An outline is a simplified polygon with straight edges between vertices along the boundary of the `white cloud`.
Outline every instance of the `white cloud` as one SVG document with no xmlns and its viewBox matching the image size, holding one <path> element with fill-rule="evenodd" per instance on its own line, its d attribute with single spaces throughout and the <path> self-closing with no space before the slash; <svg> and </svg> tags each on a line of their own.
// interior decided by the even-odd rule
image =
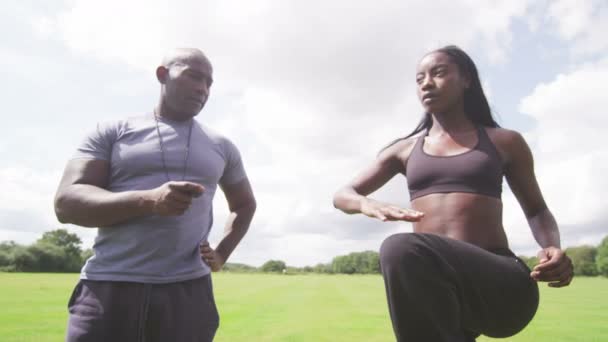
<svg viewBox="0 0 608 342">
<path fill-rule="evenodd" d="M 280 80 L 290 83 L 292 87 L 296 85 L 322 87 L 349 84 L 365 88 L 390 80 L 401 80 L 404 70 L 413 70 L 413 64 L 425 50 L 449 42 L 455 42 L 468 46 L 480 38 L 493 49 L 486 49 L 490 54 L 503 53 L 505 49 L 505 37 L 510 37 L 510 25 L 514 17 L 523 15 L 526 1 L 495 1 L 491 3 L 474 1 L 438 1 L 431 4 L 424 1 L 407 1 L 386 0 L 374 3 L 346 1 L 273 2 L 267 1 L 251 3 L 246 1 L 185 1 L 171 2 L 163 0 L 121 2 L 117 0 L 102 3 L 87 1 L 74 1 L 71 8 L 48 19 L 57 23 L 62 39 L 74 50 L 94 58 L 121 61 L 150 71 L 164 50 L 173 46 L 190 45 L 199 46 L 208 52 L 217 69 L 231 75 L 230 81 L 238 80 L 241 86 L 252 81 L 265 83 Z"/>
<path fill-rule="evenodd" d="M 584 55 L 605 52 L 608 47 L 608 41 L 605 37 L 605 33 L 608 32 L 608 2 L 600 0 L 557 0 L 549 2 L 547 10 L 549 19 L 557 28 L 557 32 L 560 37 L 565 40 L 574 42 L 571 48 L 574 55 Z"/>
<path fill-rule="evenodd" d="M 606 97 L 598 89 L 602 89 L 608 78 L 608 59 L 601 62 L 584 65 L 569 73 L 557 75 L 556 79 L 547 84 L 540 84 L 534 89 L 533 93 L 522 101 L 520 108 L 522 112 L 530 114 L 539 121 L 539 131 L 542 136 L 537 138 L 540 151 L 545 155 L 554 159 L 573 158 L 602 148 L 602 137 L 599 133 L 599 128 L 608 123 L 608 118 L 604 115 L 601 105 Z M 577 153 L 568 155 L 564 151 L 577 151 Z"/>
<path fill-rule="evenodd" d="M 547 144 L 543 148 L 543 153 L 558 153 L 568 147 L 573 149 L 574 145 L 568 143 L 569 138 L 582 136 L 586 138 L 576 142 L 576 148 L 583 146 L 587 152 L 603 149 L 598 136 L 590 133 L 587 129 L 597 132 L 603 124 L 608 123 L 608 119 L 599 105 L 603 103 L 604 97 L 602 93 L 594 90 L 601 89 L 608 79 L 608 58 L 594 63 L 587 63 L 579 66 L 565 74 L 558 74 L 553 82 L 539 84 L 530 95 L 522 100 L 520 110 L 533 116 L 544 124 L 549 125 L 551 129 L 542 129 L 544 139 Z M 556 122 L 567 123 L 561 127 L 568 128 L 567 133 L 563 129 L 557 129 Z"/>
<path fill-rule="evenodd" d="M 546 200 L 562 229 L 565 244 L 569 245 L 591 240 L 583 236 L 599 236 L 608 233 L 608 217 L 605 212 L 605 202 L 601 200 L 608 191 L 608 181 L 605 176 L 608 171 L 608 152 L 606 152 L 603 130 L 608 124 L 608 118 L 603 111 L 605 100 L 599 89 L 608 81 L 608 59 L 596 63 L 583 65 L 566 74 L 560 74 L 551 82 L 538 85 L 531 94 L 522 100 L 520 110 L 534 117 L 538 122 L 536 128 L 529 133 L 535 143 L 536 169 L 537 177 Z M 510 220 L 514 226 L 526 225 L 523 219 L 515 214 L 510 214 Z M 509 208 L 516 207 L 513 202 Z"/>
<path fill-rule="evenodd" d="M 0 169 L 0 188 L 4 190 L 0 195 L 0 208 L 11 211 L 32 211 L 43 215 L 35 215 L 44 217 L 44 221 L 51 222 L 53 217 L 52 210 L 53 193 L 56 186 L 57 174 L 41 172 L 24 167 L 14 166 L 12 167 Z M 39 208 L 50 208 L 41 212 Z M 10 227 L 0 227 L 5 229 Z"/>
<path fill-rule="evenodd" d="M 0 186 L 3 190 L 0 194 L 0 241 L 9 240 L 14 240 L 20 243 L 29 243 L 41 237 L 42 232 L 63 227 L 70 231 L 79 233 L 84 240 L 87 247 L 91 245 L 93 237 L 93 231 L 86 232 L 81 228 L 69 226 L 61 226 L 56 220 L 53 209 L 53 198 L 60 176 L 59 170 L 46 171 L 42 169 L 34 169 L 23 166 L 15 166 L 0 169 Z"/>
<path fill-rule="evenodd" d="M 518 0 L 514 1 L 504 0 L 486 1 L 472 0 L 468 0 L 469 5 L 476 8 L 476 12 L 473 18 L 473 24 L 479 31 L 486 45 L 486 49 L 490 61 L 497 63 L 504 63 L 508 59 L 508 55 L 513 37 L 511 29 L 513 19 L 524 16 L 529 6 L 529 2 L 525 0 Z"/>
<path fill-rule="evenodd" d="M 566 0 L 558 0 L 556 1 L 552 1 L 548 9 L 549 17 L 557 22 L 558 26 L 558 33 L 565 39 L 569 40 L 586 31 L 589 20 L 593 15 L 593 11 L 594 1 Z"/>
</svg>

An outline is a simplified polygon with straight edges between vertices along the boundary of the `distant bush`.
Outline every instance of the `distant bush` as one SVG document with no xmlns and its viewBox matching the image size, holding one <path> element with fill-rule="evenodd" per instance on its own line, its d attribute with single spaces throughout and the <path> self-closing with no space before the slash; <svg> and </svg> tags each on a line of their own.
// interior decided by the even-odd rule
<svg viewBox="0 0 608 342">
<path fill-rule="evenodd" d="M 23 246 L 10 241 L 0 243 L 0 271 L 33 272 L 78 272 L 82 266 L 83 262 L 80 238 L 75 234 L 70 233 L 64 229 L 58 229 L 49 232 L 45 232 L 42 237 L 33 244 L 28 246 Z"/>
<path fill-rule="evenodd" d="M 572 247 L 565 250 L 566 255 L 568 255 L 572 261 L 575 275 L 590 276 L 594 276 L 598 275 L 598 269 L 595 262 L 597 251 L 596 247 L 590 246 L 580 246 L 578 247 Z"/>
<path fill-rule="evenodd" d="M 280 260 L 269 260 L 261 266 L 260 270 L 263 272 L 283 272 L 283 270 L 285 270 L 287 266 L 286 266 L 285 262 L 284 262 Z"/>
<path fill-rule="evenodd" d="M 255 267 L 244 264 L 238 263 L 227 263 L 222 267 L 222 271 L 229 272 L 242 272 L 247 273 L 256 272 L 259 270 Z"/>
<path fill-rule="evenodd" d="M 596 264 L 598 273 L 603 276 L 608 277 L 608 236 L 602 240 L 601 244 L 597 247 Z"/>
<path fill-rule="evenodd" d="M 332 269 L 334 273 L 355 274 L 376 274 L 380 273 L 379 253 L 372 251 L 366 251 L 362 252 L 356 252 L 341 256 L 335 257 L 332 262 Z"/>
</svg>

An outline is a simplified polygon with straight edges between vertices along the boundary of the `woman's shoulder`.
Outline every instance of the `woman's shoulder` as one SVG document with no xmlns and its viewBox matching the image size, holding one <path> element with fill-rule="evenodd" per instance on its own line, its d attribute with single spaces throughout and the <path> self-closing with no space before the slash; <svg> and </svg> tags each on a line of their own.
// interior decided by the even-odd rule
<svg viewBox="0 0 608 342">
<path fill-rule="evenodd" d="M 492 141 L 496 144 L 506 147 L 513 144 L 520 144 L 525 141 L 521 133 L 515 130 L 498 127 L 483 127 Z"/>
<path fill-rule="evenodd" d="M 521 133 L 515 130 L 498 127 L 484 127 L 490 139 L 499 152 L 503 160 L 507 162 L 515 158 L 515 156 L 530 153 L 529 147 L 525 139 Z"/>
<path fill-rule="evenodd" d="M 378 159 L 386 161 L 399 161 L 400 165 L 405 165 L 418 140 L 425 135 L 423 133 L 419 133 L 415 135 L 410 137 L 395 140 L 382 149 L 378 155 Z"/>
<path fill-rule="evenodd" d="M 420 137 L 424 135 L 423 133 L 419 133 L 413 136 L 405 138 L 400 138 L 393 141 L 383 148 L 380 154 L 385 154 L 385 153 L 393 155 L 401 154 L 408 151 L 412 149 Z"/>
</svg>

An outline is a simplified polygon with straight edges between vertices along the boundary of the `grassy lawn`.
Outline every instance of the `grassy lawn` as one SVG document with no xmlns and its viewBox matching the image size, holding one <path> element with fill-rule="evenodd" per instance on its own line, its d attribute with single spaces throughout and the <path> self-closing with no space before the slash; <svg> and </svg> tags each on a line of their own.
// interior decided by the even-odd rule
<svg viewBox="0 0 608 342">
<path fill-rule="evenodd" d="M 390 324 L 381 276 L 306 275 L 298 276 L 220 273 L 213 276 L 217 303 L 221 317 L 221 325 L 216 338 L 217 342 L 264 341 L 394 341 Z M 0 273 L 0 341 L 62 341 L 67 319 L 66 303 L 77 280 L 78 274 L 42 274 Z M 536 317 L 524 332 L 507 340 L 516 342 L 535 341 L 608 341 L 608 278 L 577 278 L 569 288 L 554 289 L 541 285 L 541 305 Z M 478 341 L 498 341 L 481 336 Z"/>
</svg>

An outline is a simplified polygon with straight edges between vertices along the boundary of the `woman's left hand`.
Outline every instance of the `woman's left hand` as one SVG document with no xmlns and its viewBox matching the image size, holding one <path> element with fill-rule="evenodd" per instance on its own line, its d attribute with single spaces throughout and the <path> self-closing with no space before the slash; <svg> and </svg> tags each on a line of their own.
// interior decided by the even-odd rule
<svg viewBox="0 0 608 342">
<path fill-rule="evenodd" d="M 200 252 L 202 260 L 210 267 L 213 272 L 220 271 L 225 262 L 222 256 L 218 253 L 212 248 L 210 246 L 208 242 L 204 242 L 204 243 L 200 245 Z"/>
<path fill-rule="evenodd" d="M 531 273 L 531 276 L 534 280 L 548 282 L 550 287 L 561 287 L 569 285 L 574 275 L 572 261 L 560 248 L 554 247 L 548 247 L 541 250 L 538 254 L 539 264 L 535 266 Z"/>
</svg>

